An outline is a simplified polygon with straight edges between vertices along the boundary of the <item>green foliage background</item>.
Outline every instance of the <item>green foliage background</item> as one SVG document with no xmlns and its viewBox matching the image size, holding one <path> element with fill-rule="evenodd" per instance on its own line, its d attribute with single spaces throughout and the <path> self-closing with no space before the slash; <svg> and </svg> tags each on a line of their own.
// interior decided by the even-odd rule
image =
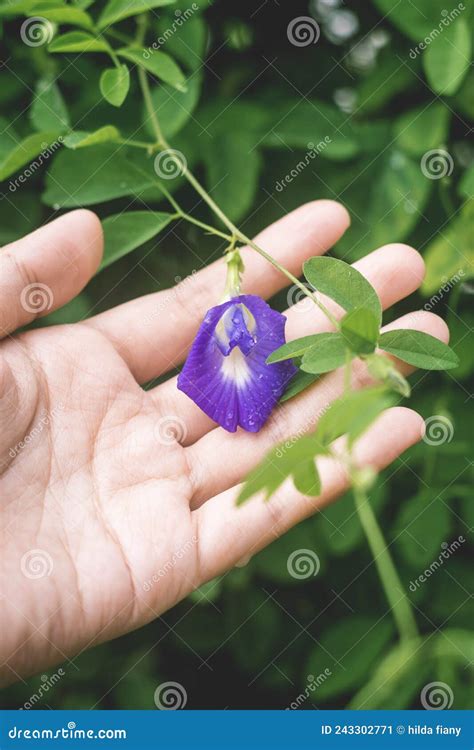
<svg viewBox="0 0 474 750">
<path fill-rule="evenodd" d="M 168 39 L 162 48 L 180 67 L 154 70 L 167 84 L 155 82 L 152 93 L 166 136 L 203 178 L 212 196 L 249 235 L 302 203 L 317 198 L 339 199 L 351 211 L 352 227 L 333 250 L 338 257 L 352 261 L 385 243 L 403 240 L 423 252 L 428 272 L 420 294 L 398 305 L 389 318 L 425 305 L 448 320 L 461 366 L 447 373 L 414 375 L 412 405 L 426 417 L 444 414 L 453 426 L 453 439 L 438 446 L 420 444 L 379 478 L 372 500 L 423 633 L 432 635 L 428 646 L 408 656 L 397 645 L 392 619 L 349 495 L 299 526 L 242 567 L 206 585 L 166 615 L 137 632 L 84 654 L 64 667 L 66 674 L 36 707 L 73 708 L 154 708 L 154 689 L 167 679 L 182 683 L 188 692 L 188 708 L 286 708 L 307 688 L 309 675 L 331 672 L 300 708 L 353 706 L 398 708 L 418 706 L 422 686 L 441 679 L 454 691 L 454 708 L 466 708 L 472 643 L 467 632 L 474 619 L 469 589 L 467 542 L 413 593 L 408 587 L 454 538 L 472 538 L 472 417 L 469 385 L 474 365 L 472 293 L 474 153 L 471 137 L 474 114 L 474 70 L 469 70 L 473 11 L 467 0 L 458 16 L 418 54 L 413 52 L 453 8 L 442 0 L 352 2 L 332 8 L 323 2 L 259 3 L 220 1 L 202 4 Z M 106 3 L 84 0 L 69 3 L 14 0 L 2 3 L 4 64 L 0 71 L 0 177 L 3 181 L 0 208 L 0 242 L 10 242 L 72 206 L 90 206 L 103 218 L 126 211 L 168 211 L 156 183 L 152 155 L 126 145 L 127 139 L 150 141 L 151 135 L 136 81 L 136 63 L 128 58 L 132 86 L 121 108 L 104 101 L 100 77 L 110 62 L 103 53 L 53 53 L 59 37 L 67 32 L 91 33 L 79 10 L 98 19 Z M 77 320 L 136 296 L 168 287 L 222 254 L 223 243 L 182 222 L 175 225 L 141 215 L 122 231 L 123 257 L 98 274 L 76 301 L 41 322 L 47 324 Z M 318 576 L 300 581 L 288 575 L 287 557 L 297 549 L 315 550 L 322 566 Z M 297 16 L 317 18 L 322 33 L 316 44 L 295 47 L 286 36 L 289 22 Z M 50 19 L 55 35 L 52 45 L 29 46 L 22 41 L 22 23 L 31 15 Z M 179 3 L 152 9 L 147 47 L 190 7 Z M 179 179 L 165 182 L 188 210 L 207 221 L 206 209 Z M 12 688 L 1 702 L 20 707 L 41 683 L 41 676 Z M 278 186 L 312 147 L 328 137 L 331 142 L 282 190 Z M 442 150 L 447 175 L 426 175 L 420 164 L 430 150 Z M 59 136 L 65 140 L 24 182 L 14 181 Z M 135 34 L 135 18 L 125 18 L 113 27 L 120 34 Z M 85 136 L 101 129 L 95 144 L 76 147 Z M 285 293 L 274 304 L 285 307 Z"/>
</svg>

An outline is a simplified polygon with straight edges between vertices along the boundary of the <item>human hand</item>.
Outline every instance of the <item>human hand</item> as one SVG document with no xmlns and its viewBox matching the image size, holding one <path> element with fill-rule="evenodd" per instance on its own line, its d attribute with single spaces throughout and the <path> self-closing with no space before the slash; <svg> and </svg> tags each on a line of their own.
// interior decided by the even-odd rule
<svg viewBox="0 0 474 750">
<path fill-rule="evenodd" d="M 225 264 L 218 261 L 172 289 L 143 297 L 80 323 L 14 333 L 35 318 L 35 287 L 44 295 L 43 314 L 63 305 L 81 291 L 100 263 L 102 244 L 100 224 L 92 213 L 80 210 L 68 214 L 0 252 L 0 418 L 2 437 L 0 446 L 1 612 L 0 673 L 5 683 L 36 672 L 146 623 L 179 601 L 197 587 L 254 554 L 298 522 L 337 497 L 348 485 L 343 467 L 333 459 L 318 460 L 323 489 L 318 499 L 301 496 L 287 481 L 267 504 L 257 497 L 242 507 L 234 506 L 240 483 L 273 445 L 315 427 L 315 415 L 342 391 L 342 374 L 338 371 L 324 377 L 314 386 L 278 408 L 260 432 L 230 434 L 217 427 L 176 386 L 176 377 L 147 392 L 139 386 L 181 364 L 206 310 L 216 304 L 225 279 Z M 318 201 L 299 208 L 260 234 L 259 243 L 296 275 L 307 257 L 324 253 L 346 230 L 349 220 L 344 208 L 330 201 Z M 378 292 L 385 309 L 417 289 L 423 277 L 423 261 L 415 250 L 395 243 L 375 251 L 356 265 Z M 358 443 L 356 453 L 359 464 L 382 469 L 422 436 L 422 419 L 404 407 L 386 411 Z M 245 292 L 268 297 L 284 286 L 286 279 L 250 250 L 245 250 Z M 287 339 L 330 329 L 322 314 L 304 300 L 287 311 Z M 403 317 L 388 327 L 414 328 L 447 340 L 447 327 L 436 315 L 422 311 Z M 353 388 L 370 383 L 361 361 L 354 367 Z M 326 305 L 338 316 L 341 312 L 329 300 Z M 401 362 L 396 364 L 404 374 L 411 370 Z"/>
</svg>

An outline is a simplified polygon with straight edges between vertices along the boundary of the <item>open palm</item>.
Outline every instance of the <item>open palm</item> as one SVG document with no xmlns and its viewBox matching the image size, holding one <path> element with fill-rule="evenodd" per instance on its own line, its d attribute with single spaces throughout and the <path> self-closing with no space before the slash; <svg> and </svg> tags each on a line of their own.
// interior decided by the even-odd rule
<svg viewBox="0 0 474 750">
<path fill-rule="evenodd" d="M 327 458 L 319 464 L 324 491 L 318 499 L 302 496 L 287 482 L 268 504 L 257 497 L 239 509 L 234 505 L 239 483 L 274 444 L 315 427 L 317 414 L 342 391 L 342 374 L 336 371 L 276 411 L 260 434 L 230 434 L 217 427 L 177 388 L 174 377 L 147 393 L 139 385 L 168 371 L 182 362 L 206 309 L 218 303 L 225 277 L 224 263 L 218 261 L 173 289 L 149 295 L 72 326 L 58 326 L 14 334 L 23 325 L 72 299 L 88 281 L 101 261 L 102 239 L 99 220 L 88 211 L 74 211 L 0 252 L 0 523 L 1 623 L 0 670 L 4 683 L 41 670 L 98 643 L 145 624 L 203 583 L 251 556 L 290 527 L 344 491 L 347 481 L 340 464 Z M 308 257 L 326 252 L 350 223 L 343 207 L 327 200 L 303 206 L 260 234 L 260 244 L 297 275 Z M 423 262 L 415 250 L 396 243 L 376 251 L 357 264 L 377 290 L 385 309 L 415 290 L 423 279 Z M 359 463 L 382 468 L 422 436 L 422 420 L 410 409 L 396 408 L 383 415 L 358 444 Z M 285 279 L 258 256 L 245 249 L 244 291 L 268 297 L 284 285 Z M 318 309 L 304 299 L 288 311 L 287 339 L 329 329 Z M 391 325 L 416 328 L 447 340 L 446 325 L 433 314 L 419 311 Z M 362 366 L 354 368 L 353 387 L 370 382 Z M 328 301 L 336 316 L 341 311 Z"/>
</svg>

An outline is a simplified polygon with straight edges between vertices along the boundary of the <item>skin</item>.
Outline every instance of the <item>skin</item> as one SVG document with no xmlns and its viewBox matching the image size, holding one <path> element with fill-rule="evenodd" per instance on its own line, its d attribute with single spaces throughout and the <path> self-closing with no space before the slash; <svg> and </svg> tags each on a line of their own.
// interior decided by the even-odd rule
<svg viewBox="0 0 474 750">
<path fill-rule="evenodd" d="M 342 374 L 338 371 L 276 410 L 260 434 L 229 434 L 214 425 L 176 386 L 174 377 L 148 393 L 139 385 L 181 364 L 206 310 L 215 304 L 226 279 L 221 260 L 187 279 L 176 288 L 143 297 L 78 324 L 14 333 L 36 317 L 22 305 L 22 293 L 29 284 L 47 284 L 52 304 L 44 315 L 75 297 L 98 268 L 102 251 L 101 222 L 89 211 L 79 210 L 68 214 L 0 251 L 0 427 L 0 592 L 0 673 L 3 684 L 39 672 L 96 644 L 142 626 L 177 603 L 193 589 L 247 559 L 304 518 L 335 499 L 348 485 L 341 463 L 327 459 L 318 462 L 324 490 L 319 498 L 302 497 L 288 481 L 268 504 L 258 496 L 239 509 L 234 505 L 240 482 L 274 444 L 315 427 L 316 414 L 342 391 Z M 264 231 L 257 241 L 296 275 L 307 258 L 326 252 L 347 229 L 350 219 L 342 206 L 329 200 L 304 205 Z M 357 265 L 376 288 L 385 309 L 416 290 L 423 279 L 423 260 L 413 248 L 395 243 L 375 251 Z M 357 463 L 382 470 L 422 436 L 423 421 L 408 408 L 395 408 L 382 415 L 357 445 Z M 269 296 L 285 285 L 285 278 L 252 250 L 245 250 L 244 292 Z M 288 311 L 288 339 L 330 328 L 319 310 L 305 300 Z M 395 322 L 389 327 L 410 327 L 447 340 L 446 324 L 432 313 L 417 312 Z M 361 365 L 354 367 L 352 387 L 364 387 L 370 379 Z M 31 550 L 37 550 L 47 574 L 36 577 Z M 326 301 L 337 316 L 341 309 Z"/>
</svg>

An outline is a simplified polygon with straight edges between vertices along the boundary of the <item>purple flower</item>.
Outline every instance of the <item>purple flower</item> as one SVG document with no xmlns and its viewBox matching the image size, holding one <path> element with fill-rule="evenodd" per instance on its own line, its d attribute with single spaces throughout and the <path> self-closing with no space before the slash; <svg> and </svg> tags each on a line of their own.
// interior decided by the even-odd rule
<svg viewBox="0 0 474 750">
<path fill-rule="evenodd" d="M 178 388 L 188 395 L 206 414 L 228 431 L 235 432 L 238 425 L 250 432 L 256 432 L 260 430 L 297 369 L 290 361 L 266 365 L 266 358 L 285 342 L 284 328 L 286 317 L 275 311 L 257 295 L 240 295 L 210 309 L 207 313 L 194 341 L 183 369 L 178 378 Z"/>
</svg>

